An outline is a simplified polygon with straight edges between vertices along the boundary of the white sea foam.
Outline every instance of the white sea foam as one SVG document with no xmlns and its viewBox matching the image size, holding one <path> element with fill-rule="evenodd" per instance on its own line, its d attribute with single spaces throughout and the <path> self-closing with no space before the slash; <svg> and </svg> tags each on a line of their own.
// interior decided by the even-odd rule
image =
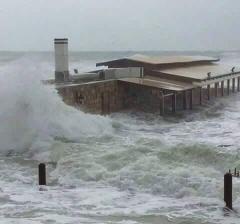
<svg viewBox="0 0 240 224">
<path fill-rule="evenodd" d="M 0 116 L 0 132 L 1 152 L 12 150 L 16 152 L 27 150 L 32 148 L 46 151 L 52 143 L 53 138 L 65 138 L 79 141 L 81 137 L 101 135 L 105 133 L 111 132 L 111 124 L 110 119 L 99 116 L 89 115 L 64 104 L 53 87 L 42 85 L 41 80 L 45 75 L 36 61 L 24 57 L 18 60 L 12 62 L 0 68 L 0 77 L 1 81 L 0 96 L 1 105 Z"/>
</svg>

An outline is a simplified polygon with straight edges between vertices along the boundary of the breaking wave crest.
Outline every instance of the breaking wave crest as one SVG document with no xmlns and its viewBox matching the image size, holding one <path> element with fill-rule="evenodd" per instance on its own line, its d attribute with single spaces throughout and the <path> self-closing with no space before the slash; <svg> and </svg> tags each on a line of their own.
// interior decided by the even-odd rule
<svg viewBox="0 0 240 224">
<path fill-rule="evenodd" d="M 99 116 L 86 114 L 82 112 L 64 104 L 58 94 L 54 87 L 46 86 L 41 83 L 41 79 L 46 76 L 38 65 L 34 59 L 22 58 L 0 67 L 0 79 L 1 81 L 0 96 L 1 107 L 0 112 L 0 132 L 1 152 L 12 152 L 16 153 L 27 150 L 32 149 L 46 152 L 53 143 L 55 139 L 62 138 L 79 141 L 83 137 L 94 135 L 96 136 L 111 132 L 111 124 L 110 119 Z"/>
</svg>

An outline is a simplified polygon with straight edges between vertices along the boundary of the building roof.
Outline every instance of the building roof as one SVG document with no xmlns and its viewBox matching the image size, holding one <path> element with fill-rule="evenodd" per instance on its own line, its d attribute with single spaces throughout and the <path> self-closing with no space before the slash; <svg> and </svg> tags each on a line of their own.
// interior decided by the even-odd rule
<svg viewBox="0 0 240 224">
<path fill-rule="evenodd" d="M 161 73 L 187 78 L 193 79 L 197 81 L 220 77 L 224 75 L 232 74 L 232 68 L 235 67 L 234 72 L 240 72 L 240 67 L 238 67 L 233 65 L 218 63 L 212 63 L 214 64 L 197 66 L 185 67 L 181 67 L 169 69 L 154 70 Z"/>
<path fill-rule="evenodd" d="M 129 78 L 119 79 L 119 81 L 136 84 L 144 86 L 154 87 L 156 88 L 169 90 L 174 91 L 181 91 L 190 89 L 194 88 L 194 85 L 188 83 L 180 82 L 172 80 L 168 80 L 155 77 L 147 76 L 148 77 L 140 78 Z"/>
<path fill-rule="evenodd" d="M 153 65 L 164 65 L 169 64 L 184 63 L 203 62 L 215 62 L 220 60 L 218 58 L 203 56 L 150 56 L 138 54 L 130 57 L 126 57 L 121 59 L 114 60 L 98 63 L 97 62 L 97 66 L 108 66 L 109 64 L 121 62 L 125 61 L 143 63 Z"/>
</svg>

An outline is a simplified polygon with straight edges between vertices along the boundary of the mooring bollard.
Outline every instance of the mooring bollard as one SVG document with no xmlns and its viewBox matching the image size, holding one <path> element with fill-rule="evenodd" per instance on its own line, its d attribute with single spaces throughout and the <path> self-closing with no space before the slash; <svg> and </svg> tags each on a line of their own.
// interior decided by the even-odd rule
<svg viewBox="0 0 240 224">
<path fill-rule="evenodd" d="M 46 185 L 46 165 L 44 163 L 40 163 L 39 166 L 39 185 Z"/>
<path fill-rule="evenodd" d="M 226 207 L 232 210 L 232 174 L 230 173 L 226 173 L 224 176 L 224 200 L 226 204 Z"/>
</svg>

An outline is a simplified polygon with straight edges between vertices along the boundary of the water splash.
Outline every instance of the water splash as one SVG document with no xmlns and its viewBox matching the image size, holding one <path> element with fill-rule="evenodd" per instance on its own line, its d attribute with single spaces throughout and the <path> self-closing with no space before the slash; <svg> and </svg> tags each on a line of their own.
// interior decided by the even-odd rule
<svg viewBox="0 0 240 224">
<path fill-rule="evenodd" d="M 82 112 L 64 104 L 54 88 L 55 87 L 45 86 L 40 81 L 45 75 L 34 59 L 25 58 L 21 58 L 10 63 L 0 68 L 0 78 L 1 82 L 0 95 L 0 101 L 1 105 L 0 114 L 0 132 L 1 152 L 10 152 L 8 151 L 18 152 L 31 149 L 42 151 L 47 151 L 52 144 L 54 139 L 64 138 L 72 140 L 80 141 L 81 137 L 91 136 L 92 135 L 96 136 L 108 133 L 112 131 L 111 123 L 110 119 L 99 116 L 86 114 Z"/>
</svg>

